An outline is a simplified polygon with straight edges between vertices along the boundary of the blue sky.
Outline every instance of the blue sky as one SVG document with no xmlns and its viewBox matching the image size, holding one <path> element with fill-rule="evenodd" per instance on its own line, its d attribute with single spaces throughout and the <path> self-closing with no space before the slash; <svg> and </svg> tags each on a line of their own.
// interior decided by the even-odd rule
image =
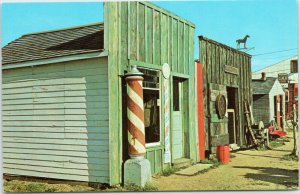
<svg viewBox="0 0 300 194">
<path fill-rule="evenodd" d="M 209 1 L 163 2 L 155 1 L 154 3 L 196 24 L 195 43 L 195 58 L 198 58 L 198 47 L 197 36 L 202 35 L 236 48 L 235 40 L 242 37 L 247 34 L 251 36 L 247 43 L 247 47 L 256 47 L 247 52 L 253 55 L 291 49 L 295 49 L 289 51 L 257 56 L 253 56 L 252 61 L 252 71 L 257 70 L 284 59 L 297 54 L 297 4 L 296 0 L 241 0 L 237 1 Z M 103 4 L 95 2 L 79 2 L 75 3 L 6 3 L 2 4 L 2 46 L 26 33 L 43 31 L 86 24 L 103 21 Z"/>
</svg>

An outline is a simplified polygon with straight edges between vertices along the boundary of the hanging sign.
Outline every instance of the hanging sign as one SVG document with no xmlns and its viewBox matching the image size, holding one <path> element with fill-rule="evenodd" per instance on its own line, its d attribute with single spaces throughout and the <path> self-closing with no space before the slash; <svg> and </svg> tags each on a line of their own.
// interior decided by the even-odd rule
<svg viewBox="0 0 300 194">
<path fill-rule="evenodd" d="M 169 64 L 165 63 L 164 63 L 162 67 L 162 70 L 163 76 L 165 79 L 169 79 L 170 75 L 170 68 Z"/>
</svg>

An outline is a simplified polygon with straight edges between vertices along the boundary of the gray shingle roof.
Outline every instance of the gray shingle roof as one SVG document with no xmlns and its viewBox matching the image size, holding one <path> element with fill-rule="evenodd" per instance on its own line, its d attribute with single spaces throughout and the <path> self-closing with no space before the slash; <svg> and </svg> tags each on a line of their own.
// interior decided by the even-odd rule
<svg viewBox="0 0 300 194">
<path fill-rule="evenodd" d="M 269 77 L 267 77 L 266 81 L 264 81 L 260 79 L 253 79 L 252 82 L 253 94 L 269 94 L 269 93 L 273 86 L 277 78 Z"/>
<path fill-rule="evenodd" d="M 8 64 L 50 58 L 92 52 L 102 50 L 104 46 L 103 44 L 104 40 L 104 23 L 97 23 L 88 25 L 75 27 L 66 29 L 62 29 L 51 31 L 37 33 L 27 34 L 11 42 L 2 49 L 2 59 L 3 57 L 2 65 Z"/>
</svg>

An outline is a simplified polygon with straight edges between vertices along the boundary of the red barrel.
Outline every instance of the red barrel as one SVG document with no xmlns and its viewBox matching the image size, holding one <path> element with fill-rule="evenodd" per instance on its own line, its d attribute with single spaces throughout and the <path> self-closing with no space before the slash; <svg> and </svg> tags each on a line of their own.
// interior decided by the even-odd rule
<svg viewBox="0 0 300 194">
<path fill-rule="evenodd" d="M 216 151 L 217 158 L 220 163 L 223 164 L 228 164 L 230 160 L 230 151 L 229 144 L 221 144 L 223 145 L 218 145 Z"/>
</svg>

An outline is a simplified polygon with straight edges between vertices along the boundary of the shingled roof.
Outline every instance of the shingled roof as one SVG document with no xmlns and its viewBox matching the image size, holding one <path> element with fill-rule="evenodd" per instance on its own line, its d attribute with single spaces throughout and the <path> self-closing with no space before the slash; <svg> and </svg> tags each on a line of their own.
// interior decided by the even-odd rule
<svg viewBox="0 0 300 194">
<path fill-rule="evenodd" d="M 37 33 L 27 34 L 9 43 L 9 44 L 2 48 L 2 56 L 3 60 L 2 63 L 3 65 L 7 64 L 51 58 L 93 52 L 102 50 L 104 47 L 104 23 L 96 23 L 83 26 L 69 28 Z"/>
<path fill-rule="evenodd" d="M 269 77 L 267 77 L 265 81 L 261 79 L 253 79 L 252 82 L 253 94 L 269 94 L 269 93 L 271 90 L 277 78 Z"/>
</svg>

